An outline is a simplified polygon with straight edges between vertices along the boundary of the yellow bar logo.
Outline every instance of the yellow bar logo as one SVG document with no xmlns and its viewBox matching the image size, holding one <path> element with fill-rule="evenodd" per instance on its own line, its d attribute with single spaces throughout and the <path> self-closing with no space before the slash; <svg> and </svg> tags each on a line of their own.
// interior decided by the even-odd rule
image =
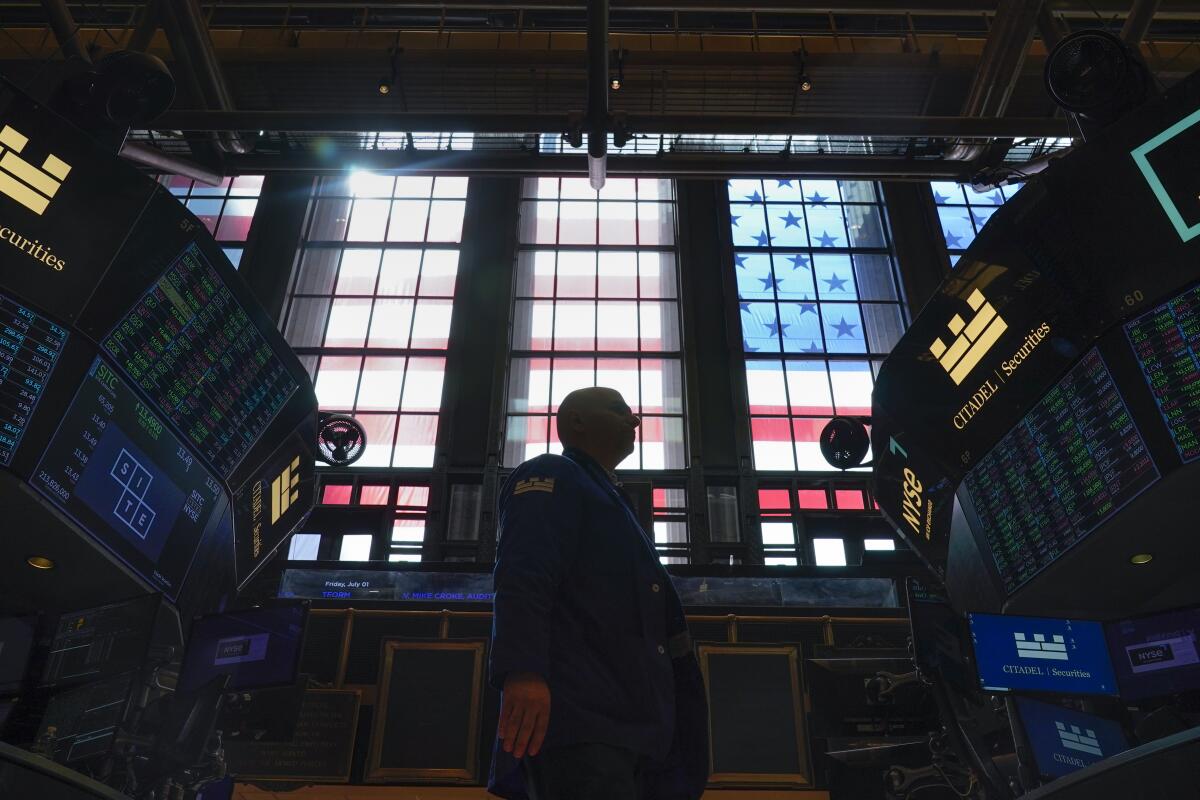
<svg viewBox="0 0 1200 800">
<path fill-rule="evenodd" d="M 275 524 L 299 498 L 299 492 L 298 488 L 299 478 L 300 456 L 298 456 L 272 481 L 271 494 L 271 524 Z"/>
<path fill-rule="evenodd" d="M 40 169 L 24 159 L 19 155 L 24 151 L 28 138 L 6 124 L 0 131 L 0 192 L 39 215 L 44 212 L 71 170 L 71 166 L 53 154 L 47 155 Z"/>
<path fill-rule="evenodd" d="M 950 376 L 956 385 L 960 385 L 1007 329 L 1007 325 L 979 289 L 975 289 L 966 301 L 976 315 L 967 323 L 957 313 L 948 324 L 948 330 L 956 337 L 948 347 L 939 336 L 930 346 L 930 352 Z"/>
</svg>

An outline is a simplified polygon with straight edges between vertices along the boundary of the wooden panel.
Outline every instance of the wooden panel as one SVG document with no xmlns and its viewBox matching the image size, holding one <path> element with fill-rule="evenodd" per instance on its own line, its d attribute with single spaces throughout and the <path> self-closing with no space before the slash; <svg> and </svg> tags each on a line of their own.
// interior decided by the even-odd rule
<svg viewBox="0 0 1200 800">
<path fill-rule="evenodd" d="M 807 740 L 801 706 L 799 651 L 797 646 L 770 646 L 703 644 L 697 650 L 707 689 L 710 709 L 710 785 L 769 785 L 806 786 L 813 783 L 809 766 Z"/>
<path fill-rule="evenodd" d="M 420 641 L 388 639 L 382 645 L 381 683 L 375 708 L 370 750 L 364 778 L 367 782 L 400 781 L 454 783 L 474 783 L 478 780 L 480 708 L 486 642 L 461 640 Z"/>
</svg>

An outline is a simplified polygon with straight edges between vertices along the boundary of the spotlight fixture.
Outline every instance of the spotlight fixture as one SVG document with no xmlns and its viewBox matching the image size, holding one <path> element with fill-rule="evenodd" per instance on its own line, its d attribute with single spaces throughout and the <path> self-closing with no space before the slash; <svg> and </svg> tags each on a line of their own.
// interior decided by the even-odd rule
<svg viewBox="0 0 1200 800">
<path fill-rule="evenodd" d="M 1139 553 L 1134 555 L 1130 558 L 1130 562 L 1134 565 L 1142 565 L 1150 563 L 1153 559 L 1153 555 L 1149 553 Z"/>
<path fill-rule="evenodd" d="M 382 95 L 387 95 L 390 93 L 392 86 L 392 80 L 387 76 L 380 78 L 378 85 L 378 92 Z"/>
<path fill-rule="evenodd" d="M 27 558 L 27 564 L 36 569 L 43 570 L 49 570 L 55 567 L 54 561 L 48 557 L 36 555 L 32 555 Z"/>
<path fill-rule="evenodd" d="M 617 75 L 610 81 L 610 86 L 613 91 L 617 91 L 621 89 L 624 82 L 624 74 L 623 70 L 625 50 L 620 48 L 614 52 L 614 58 L 616 65 Z"/>
<path fill-rule="evenodd" d="M 807 73 L 807 55 L 806 50 L 802 49 L 794 52 L 797 63 L 797 77 L 799 90 L 806 93 L 812 90 L 813 86 L 813 82 Z"/>
<path fill-rule="evenodd" d="M 378 93 L 384 97 L 390 94 L 397 80 L 399 68 L 398 62 L 400 54 L 404 51 L 395 44 L 388 50 L 389 58 L 389 74 L 380 78 L 377 87 Z"/>
</svg>

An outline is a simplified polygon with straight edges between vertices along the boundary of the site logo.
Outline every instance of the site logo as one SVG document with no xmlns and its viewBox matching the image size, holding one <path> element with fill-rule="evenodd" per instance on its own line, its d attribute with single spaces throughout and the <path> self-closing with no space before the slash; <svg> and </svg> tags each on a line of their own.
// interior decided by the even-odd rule
<svg viewBox="0 0 1200 800">
<path fill-rule="evenodd" d="M 1064 635 L 1051 635 L 1051 640 L 1047 642 L 1045 634 L 1033 634 L 1029 640 L 1023 632 L 1013 632 L 1018 657 L 1030 659 L 1052 660 L 1065 661 L 1069 660 Z"/>
<path fill-rule="evenodd" d="M 275 524 L 299 498 L 299 478 L 300 456 L 296 456 L 290 464 L 273 480 L 271 488 L 271 524 Z"/>
<path fill-rule="evenodd" d="M 1065 748 L 1094 755 L 1103 758 L 1103 752 L 1094 730 L 1090 729 L 1081 730 L 1079 726 L 1073 725 L 1068 726 L 1062 722 L 1055 722 L 1061 743 Z"/>
<path fill-rule="evenodd" d="M 71 170 L 71 166 L 53 154 L 47 154 L 40 169 L 21 157 L 29 139 L 10 126 L 5 125 L 0 132 L 0 192 L 39 215 L 45 211 Z"/>
<path fill-rule="evenodd" d="M 956 385 L 960 385 L 1007 329 L 1007 324 L 998 314 L 979 289 L 975 289 L 966 300 L 975 315 L 968 323 L 956 313 L 947 325 L 949 331 L 956 337 L 948 347 L 940 337 L 934 339 L 929 350 L 949 375 Z"/>
</svg>

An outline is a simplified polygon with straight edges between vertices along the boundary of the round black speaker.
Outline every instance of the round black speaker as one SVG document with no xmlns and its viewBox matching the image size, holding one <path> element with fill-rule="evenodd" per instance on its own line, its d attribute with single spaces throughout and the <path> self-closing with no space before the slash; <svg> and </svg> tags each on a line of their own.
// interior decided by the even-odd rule
<svg viewBox="0 0 1200 800">
<path fill-rule="evenodd" d="M 334 466 L 346 466 L 358 460 L 366 449 L 366 432 L 362 425 L 352 416 L 340 414 L 322 414 L 318 422 L 318 437 L 319 457 L 325 462 Z"/>
<path fill-rule="evenodd" d="M 823 428 L 820 439 L 820 448 L 823 456 L 828 463 L 835 468 L 845 470 L 861 465 L 869 449 L 870 439 L 866 426 L 856 419 L 845 417 L 835 417 Z"/>
</svg>

